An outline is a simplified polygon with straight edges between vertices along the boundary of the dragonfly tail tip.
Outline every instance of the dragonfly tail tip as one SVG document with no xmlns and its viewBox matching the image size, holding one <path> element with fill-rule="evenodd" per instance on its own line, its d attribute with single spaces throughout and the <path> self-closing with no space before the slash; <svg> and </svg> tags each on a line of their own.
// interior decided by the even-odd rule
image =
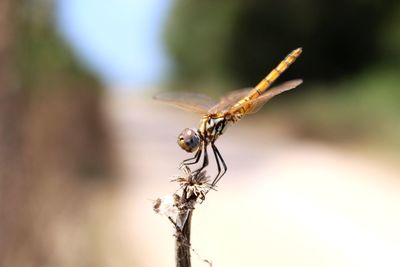
<svg viewBox="0 0 400 267">
<path fill-rule="evenodd" d="M 292 52 L 298 56 L 302 53 L 303 49 L 304 48 L 300 47 L 296 49 Z"/>
</svg>

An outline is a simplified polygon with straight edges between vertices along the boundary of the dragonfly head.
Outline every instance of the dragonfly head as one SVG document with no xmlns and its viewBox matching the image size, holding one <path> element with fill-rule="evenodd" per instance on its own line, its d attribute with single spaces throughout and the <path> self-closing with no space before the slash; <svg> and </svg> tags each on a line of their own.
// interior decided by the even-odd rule
<svg viewBox="0 0 400 267">
<path fill-rule="evenodd" d="M 201 139 L 196 129 L 185 128 L 178 137 L 178 143 L 181 148 L 190 153 L 194 152 L 198 149 L 200 145 Z"/>
</svg>

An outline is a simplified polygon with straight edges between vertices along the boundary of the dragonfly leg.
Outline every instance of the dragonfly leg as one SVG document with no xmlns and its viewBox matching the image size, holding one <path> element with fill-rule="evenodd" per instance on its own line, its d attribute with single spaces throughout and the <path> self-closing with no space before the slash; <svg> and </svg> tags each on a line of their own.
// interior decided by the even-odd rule
<svg viewBox="0 0 400 267">
<path fill-rule="evenodd" d="M 208 144 L 204 143 L 203 146 L 202 150 L 204 150 L 203 162 L 201 167 L 198 169 L 192 172 L 195 177 L 207 166 L 208 166 L 209 160 L 208 161 L 207 145 Z"/>
<path fill-rule="evenodd" d="M 219 158 L 223 166 L 223 170 L 224 169 L 221 175 L 220 176 L 219 173 L 220 173 L 220 169 L 217 176 L 212 183 L 212 186 L 215 186 L 219 181 L 225 174 L 227 170 L 227 167 L 225 162 L 216 146 L 213 143 L 212 146 L 214 152 L 216 156 L 216 158 Z M 218 178 L 218 174 L 219 176 Z M 218 160 L 217 161 L 218 163 Z"/>
<path fill-rule="evenodd" d="M 221 172 L 221 168 L 219 158 L 217 152 L 216 153 L 217 149 L 213 142 L 212 144 L 211 144 L 215 159 L 217 164 L 218 172 L 212 183 L 212 185 L 214 185 L 218 178 Z"/>
<path fill-rule="evenodd" d="M 183 160 L 180 165 L 181 166 L 186 165 L 184 166 L 196 164 L 199 160 L 201 156 L 202 152 L 202 149 L 199 149 L 194 156 L 194 157 Z"/>
</svg>

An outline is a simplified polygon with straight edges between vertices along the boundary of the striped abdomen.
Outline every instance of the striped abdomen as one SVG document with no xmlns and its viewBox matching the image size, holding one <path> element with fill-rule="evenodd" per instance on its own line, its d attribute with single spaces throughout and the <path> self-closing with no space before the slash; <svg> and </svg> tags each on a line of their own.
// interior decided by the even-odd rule
<svg viewBox="0 0 400 267">
<path fill-rule="evenodd" d="M 299 57 L 302 52 L 302 48 L 298 48 L 294 50 L 288 55 L 287 55 L 285 59 L 280 62 L 278 66 L 273 69 L 268 75 L 255 86 L 255 88 L 250 91 L 247 96 L 240 100 L 231 108 L 230 113 L 245 113 L 252 106 L 245 102 L 258 98 L 262 93 L 266 91 L 275 80 L 277 80 L 280 75 Z"/>
</svg>

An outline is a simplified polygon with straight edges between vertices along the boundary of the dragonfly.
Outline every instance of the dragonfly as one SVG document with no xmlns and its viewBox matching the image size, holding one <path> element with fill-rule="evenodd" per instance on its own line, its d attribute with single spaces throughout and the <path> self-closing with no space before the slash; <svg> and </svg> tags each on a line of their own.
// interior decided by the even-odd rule
<svg viewBox="0 0 400 267">
<path fill-rule="evenodd" d="M 192 172 L 195 178 L 201 171 L 209 165 L 209 159 L 207 149 L 211 146 L 217 166 L 217 174 L 211 184 L 211 189 L 215 186 L 225 174 L 227 170 L 227 166 L 215 143 L 218 138 L 222 135 L 229 126 L 237 122 L 246 115 L 255 113 L 268 101 L 276 95 L 295 88 L 302 83 L 301 79 L 290 80 L 280 85 L 270 88 L 270 87 L 278 78 L 291 64 L 295 62 L 302 52 L 302 48 L 297 48 L 290 53 L 254 87 L 234 91 L 228 94 L 217 101 L 205 95 L 195 93 L 183 92 L 167 92 L 161 93 L 153 97 L 156 100 L 190 112 L 194 112 L 202 115 L 198 128 L 185 128 L 179 135 L 177 140 L 180 147 L 187 152 L 191 153 L 195 153 L 194 156 L 182 161 L 181 166 L 197 165 L 202 157 L 202 161 L 200 167 Z"/>
</svg>

